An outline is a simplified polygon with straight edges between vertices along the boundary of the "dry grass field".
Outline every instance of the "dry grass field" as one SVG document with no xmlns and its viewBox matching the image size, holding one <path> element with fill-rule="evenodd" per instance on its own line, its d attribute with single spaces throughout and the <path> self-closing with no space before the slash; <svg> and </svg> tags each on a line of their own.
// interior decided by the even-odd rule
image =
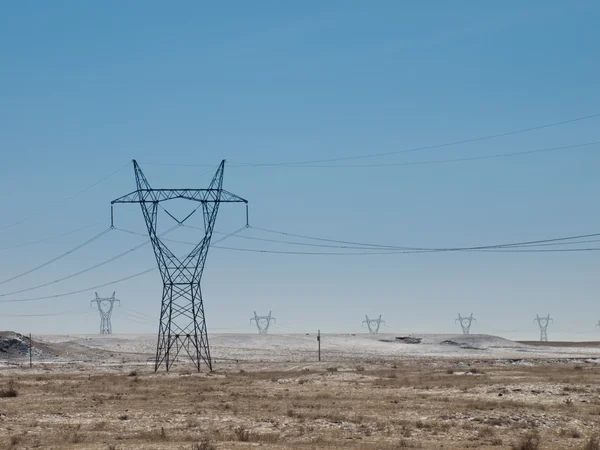
<svg viewBox="0 0 600 450">
<path fill-rule="evenodd" d="M 247 449 L 349 449 L 386 450 L 410 448 L 435 449 L 600 449 L 600 442 L 596 436 L 600 431 L 600 370 L 596 364 L 574 361 L 470 361 L 402 360 L 395 361 L 371 361 L 359 366 L 349 362 L 296 365 L 277 363 L 270 372 L 258 364 L 232 364 L 213 373 L 191 373 L 183 366 L 174 372 L 154 374 L 149 367 L 138 368 L 124 367 L 100 371 L 87 366 L 51 366 L 11 369 L 0 372 L 0 449 L 169 449 L 176 450 Z"/>
</svg>

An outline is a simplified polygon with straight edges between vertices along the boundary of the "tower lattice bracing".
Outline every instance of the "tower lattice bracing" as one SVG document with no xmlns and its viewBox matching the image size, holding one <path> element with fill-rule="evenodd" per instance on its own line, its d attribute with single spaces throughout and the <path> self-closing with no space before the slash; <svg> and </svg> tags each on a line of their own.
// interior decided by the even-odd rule
<svg viewBox="0 0 600 450">
<path fill-rule="evenodd" d="M 255 321 L 259 334 L 264 335 L 268 334 L 268 331 L 272 320 L 276 324 L 276 319 L 272 315 L 270 310 L 268 316 L 258 316 L 254 310 L 254 317 L 250 319 L 250 322 Z"/>
<path fill-rule="evenodd" d="M 115 298 L 115 292 L 113 292 L 112 297 L 104 298 L 100 298 L 96 292 L 95 294 L 96 298 L 90 302 L 91 304 L 96 303 L 101 319 L 100 330 L 100 334 L 105 335 L 112 334 L 112 330 L 111 317 L 115 302 L 118 302 L 120 305 L 120 300 Z"/>
<path fill-rule="evenodd" d="M 534 319 L 534 322 L 537 322 L 540 328 L 540 341 L 543 342 L 547 342 L 548 340 L 547 334 L 547 330 L 549 323 L 554 320 L 550 318 L 550 314 L 549 313 L 547 317 L 540 317 L 536 313 L 536 319 Z"/>
<path fill-rule="evenodd" d="M 472 323 L 472 322 L 476 322 L 476 319 L 474 318 L 472 312 L 469 317 L 462 317 L 459 312 L 458 317 L 455 321 L 460 323 L 463 333 L 464 334 L 470 334 L 470 330 Z"/>
<path fill-rule="evenodd" d="M 385 320 L 382 320 L 382 315 L 378 316 L 380 317 L 376 319 L 370 319 L 366 314 L 365 316 L 366 320 L 362 322 L 363 326 L 366 324 L 368 328 L 370 334 L 378 334 L 381 324 L 385 324 Z"/>
<path fill-rule="evenodd" d="M 152 189 L 136 161 L 133 161 L 137 190 L 112 202 L 113 205 L 117 203 L 139 203 L 141 208 L 163 283 L 155 366 L 155 372 L 164 364 L 167 371 L 171 368 L 180 353 L 187 354 L 199 371 L 203 361 L 212 371 L 212 364 L 201 288 L 200 284 L 217 215 L 221 203 L 246 203 L 246 226 L 248 217 L 247 200 L 222 189 L 225 162 L 223 159 L 207 189 Z M 184 257 L 178 257 L 165 245 L 157 231 L 159 207 L 165 210 L 168 216 L 182 226 L 197 210 L 201 209 L 204 221 L 204 235 L 198 244 Z M 183 199 L 200 204 L 182 220 L 178 220 L 165 209 L 163 204 L 173 199 Z"/>
</svg>

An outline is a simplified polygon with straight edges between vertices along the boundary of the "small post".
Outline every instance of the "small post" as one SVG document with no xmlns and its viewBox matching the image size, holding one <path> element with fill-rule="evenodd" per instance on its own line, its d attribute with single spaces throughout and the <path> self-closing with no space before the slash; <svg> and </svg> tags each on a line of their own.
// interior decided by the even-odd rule
<svg viewBox="0 0 600 450">
<path fill-rule="evenodd" d="M 321 359 L 321 343 L 320 330 L 318 330 L 317 340 L 318 342 L 318 360 L 320 363 Z"/>
<path fill-rule="evenodd" d="M 30 365 L 30 369 L 32 366 L 32 336 L 30 332 L 29 335 L 29 353 Z"/>
</svg>

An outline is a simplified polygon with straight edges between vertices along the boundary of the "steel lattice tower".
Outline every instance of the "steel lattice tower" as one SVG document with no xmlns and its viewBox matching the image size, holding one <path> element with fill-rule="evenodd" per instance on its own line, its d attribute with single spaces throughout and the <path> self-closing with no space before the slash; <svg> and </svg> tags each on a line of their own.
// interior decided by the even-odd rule
<svg viewBox="0 0 600 450">
<path fill-rule="evenodd" d="M 547 332 L 548 325 L 550 321 L 554 320 L 550 318 L 550 314 L 549 313 L 547 317 L 540 317 L 536 313 L 536 319 L 534 319 L 534 322 L 537 322 L 540 328 L 540 342 L 544 342 L 548 341 Z"/>
<path fill-rule="evenodd" d="M 259 334 L 263 335 L 267 334 L 270 326 L 271 321 L 276 323 L 276 319 L 272 316 L 270 311 L 268 316 L 257 316 L 256 311 L 254 311 L 254 317 L 250 319 L 250 324 L 254 320 L 256 324 Z"/>
<path fill-rule="evenodd" d="M 212 372 L 212 364 L 200 284 L 220 203 L 246 203 L 246 223 L 248 227 L 248 201 L 227 191 L 222 188 L 225 160 L 221 162 L 208 188 L 204 189 L 152 189 L 135 159 L 133 163 L 137 187 L 135 191 L 111 202 L 111 224 L 113 205 L 117 203 L 139 203 L 144 217 L 163 283 L 163 287 L 155 365 L 156 372 L 164 362 L 167 372 L 184 349 L 199 371 L 203 360 Z M 157 233 L 158 219 L 158 211 L 160 204 L 175 199 L 185 199 L 201 204 L 181 221 L 164 211 L 181 226 L 201 207 L 204 220 L 204 237 L 185 257 L 179 258 L 166 246 Z"/>
<path fill-rule="evenodd" d="M 380 326 L 383 322 L 384 325 L 385 323 L 384 319 L 383 321 L 381 313 L 378 319 L 371 319 L 366 315 L 365 314 L 366 320 L 362 322 L 363 327 L 366 324 L 369 330 L 370 335 L 371 334 L 378 334 Z"/>
<path fill-rule="evenodd" d="M 96 298 L 91 301 L 91 305 L 96 302 L 101 319 L 100 330 L 100 334 L 105 335 L 112 334 L 111 316 L 115 302 L 118 302 L 120 306 L 120 300 L 115 298 L 115 292 L 113 292 L 112 297 L 106 298 L 100 298 L 96 292 L 95 294 Z"/>
<path fill-rule="evenodd" d="M 464 334 L 470 334 L 470 329 L 472 322 L 476 322 L 476 320 L 473 316 L 473 312 L 469 317 L 462 317 L 459 312 L 458 317 L 455 321 L 460 323 L 463 333 Z"/>
</svg>

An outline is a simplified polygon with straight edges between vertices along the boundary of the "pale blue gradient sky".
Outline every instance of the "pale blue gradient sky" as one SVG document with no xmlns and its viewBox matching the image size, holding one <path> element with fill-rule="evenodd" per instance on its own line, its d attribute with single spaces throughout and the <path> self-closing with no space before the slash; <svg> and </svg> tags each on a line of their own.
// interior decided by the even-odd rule
<svg viewBox="0 0 600 450">
<path fill-rule="evenodd" d="M 253 225 L 332 238 L 399 245 L 452 246 L 547 238 L 600 231 L 597 209 L 599 146 L 511 158 L 436 165 L 347 168 L 234 167 L 234 162 L 276 162 L 332 158 L 393 151 L 504 132 L 600 112 L 600 30 L 600 5 L 595 1 L 379 2 L 350 1 L 175 3 L 144 1 L 4 3 L 0 17 L 0 186 L 2 190 L 0 229 L 41 210 L 35 218 L 0 231 L 1 249 L 99 222 L 96 227 L 48 243 L 0 251 L 0 281 L 28 269 L 72 247 L 109 224 L 109 201 L 135 189 L 130 164 L 106 181 L 67 202 L 53 206 L 137 158 L 155 187 L 205 187 L 211 178 L 207 167 L 158 166 L 149 163 L 214 165 L 228 158 L 224 187 L 250 200 Z M 308 256 L 248 254 L 216 249 L 209 254 L 203 286 L 209 329 L 253 330 L 247 323 L 252 313 L 272 310 L 282 328 L 358 332 L 364 314 L 383 315 L 393 332 L 457 332 L 456 313 L 474 313 L 478 320 L 472 330 L 522 338 L 536 338 L 535 313 L 553 315 L 549 338 L 594 339 L 598 334 L 599 253 L 515 254 L 468 253 L 372 256 Z M 355 162 L 387 163 L 476 156 L 600 141 L 599 118 L 477 143 Z M 35 333 L 96 331 L 100 320 L 94 314 L 16 319 L 5 315 L 87 311 L 94 292 L 43 301 L 0 304 L 0 328 Z M 99 241 L 38 272 L 0 286 L 0 295 L 67 275 L 136 245 L 143 238 L 112 232 Z M 23 298 L 81 289 L 144 270 L 156 264 L 148 245 L 115 263 L 49 287 L 1 299 Z M 115 289 L 124 306 L 154 317 L 158 315 L 161 288 L 157 272 L 98 292 L 108 297 Z M 118 308 L 113 315 L 114 332 L 156 332 L 156 323 L 133 323 Z M 243 207 L 224 206 L 216 228 L 227 233 L 244 224 Z M 119 207 L 118 225 L 144 232 L 140 211 Z M 227 245 L 275 249 L 286 247 L 229 239 Z M 252 230 L 247 235 L 269 237 Z"/>
</svg>

